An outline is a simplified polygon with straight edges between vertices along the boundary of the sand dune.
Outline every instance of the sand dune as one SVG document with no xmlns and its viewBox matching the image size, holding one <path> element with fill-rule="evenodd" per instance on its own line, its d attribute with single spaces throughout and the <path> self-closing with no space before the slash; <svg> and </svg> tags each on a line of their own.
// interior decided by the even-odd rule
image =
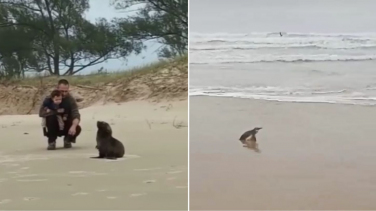
<svg viewBox="0 0 376 211">
<path fill-rule="evenodd" d="M 187 101 L 164 102 L 153 104 L 145 101 L 129 102 L 121 104 L 97 105 L 81 110 L 83 132 L 72 149 L 62 149 L 62 139 L 57 140 L 57 151 L 46 151 L 46 139 L 42 136 L 41 121 L 36 115 L 20 115 L 0 116 L 0 209 L 32 209 L 36 210 L 69 209 L 92 209 L 113 210 L 118 209 L 159 210 L 186 210 L 188 205 L 187 174 L 188 170 L 187 161 L 188 146 L 187 113 L 188 108 Z M 108 122 L 112 125 L 114 136 L 124 143 L 126 150 L 126 154 L 124 158 L 114 161 L 88 158 L 97 155 L 95 144 L 96 120 L 103 120 Z"/>
</svg>

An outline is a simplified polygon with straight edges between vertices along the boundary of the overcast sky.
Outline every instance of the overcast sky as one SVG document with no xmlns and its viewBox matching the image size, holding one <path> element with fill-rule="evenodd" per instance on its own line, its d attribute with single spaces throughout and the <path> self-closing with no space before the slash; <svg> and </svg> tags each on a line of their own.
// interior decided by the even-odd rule
<svg viewBox="0 0 376 211">
<path fill-rule="evenodd" d="M 189 0 L 189 6 L 190 32 L 210 33 L 221 32 L 241 33 L 260 32 L 277 32 L 282 31 L 286 32 L 323 33 L 345 33 L 376 32 L 376 0 Z"/>
</svg>

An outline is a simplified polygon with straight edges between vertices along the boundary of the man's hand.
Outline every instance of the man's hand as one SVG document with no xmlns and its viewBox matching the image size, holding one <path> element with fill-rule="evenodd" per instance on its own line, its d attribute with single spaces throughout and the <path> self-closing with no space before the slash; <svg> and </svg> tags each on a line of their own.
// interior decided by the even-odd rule
<svg viewBox="0 0 376 211">
<path fill-rule="evenodd" d="M 60 113 L 64 113 L 64 108 L 59 108 L 61 109 L 57 109 L 57 112 Z"/>
<path fill-rule="evenodd" d="M 74 136 L 76 133 L 76 129 L 79 123 L 79 119 L 74 119 L 72 123 L 72 125 L 69 130 L 68 133 L 70 135 Z"/>
<path fill-rule="evenodd" d="M 45 109 L 46 113 L 49 113 L 51 110 L 46 107 Z"/>
<path fill-rule="evenodd" d="M 77 126 L 76 125 L 72 125 L 69 130 L 68 133 L 69 135 L 74 136 L 76 133 L 76 128 Z"/>
</svg>

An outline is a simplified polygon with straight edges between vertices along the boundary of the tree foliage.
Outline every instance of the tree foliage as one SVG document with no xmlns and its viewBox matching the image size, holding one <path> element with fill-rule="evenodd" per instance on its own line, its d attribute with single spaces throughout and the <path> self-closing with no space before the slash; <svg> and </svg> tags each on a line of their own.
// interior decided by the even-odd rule
<svg viewBox="0 0 376 211">
<path fill-rule="evenodd" d="M 3 27 L 0 27 L 0 78 L 9 77 L 18 77 L 23 75 L 23 68 L 29 64 L 33 64 L 34 67 L 38 66 L 37 56 L 37 52 L 33 50 L 32 43 L 37 36 L 25 28 L 21 27 L 17 27 L 12 25 L 5 27 L 4 25 L 8 23 L 8 18 L 9 14 L 5 7 L 0 4 L 0 25 Z"/>
<path fill-rule="evenodd" d="M 119 26 L 120 32 L 126 36 L 131 36 L 135 39 L 149 40 L 154 39 L 158 40 L 164 46 L 158 54 L 162 57 L 172 57 L 178 55 L 182 55 L 187 52 L 188 40 L 188 0 L 113 0 L 113 4 L 118 10 L 132 11 L 136 10 L 137 11 L 135 15 L 131 17 L 117 19 L 116 21 Z"/>
<path fill-rule="evenodd" d="M 105 19 L 98 19 L 95 23 L 91 23 L 83 17 L 84 12 L 89 9 L 89 0 L 0 0 L 0 63 L 7 74 L 23 74 L 20 72 L 33 70 L 40 72 L 46 70 L 51 74 L 58 75 L 74 74 L 90 66 L 101 63 L 109 59 L 118 58 L 124 58 L 133 53 L 138 53 L 143 49 L 142 40 L 121 36 L 116 24 L 109 22 Z"/>
<path fill-rule="evenodd" d="M 138 54 L 144 49 L 143 41 L 156 40 L 164 45 L 159 53 L 160 57 L 170 57 L 186 54 L 188 43 L 188 0 L 112 0 L 117 9 L 126 11 L 125 17 L 108 21 L 102 18 L 93 23 L 85 19 L 83 15 L 89 8 L 89 0 L 0 0 L 0 78 L 21 77 L 28 71 L 34 71 L 39 72 L 46 71 L 53 75 L 73 75 L 88 67 L 104 62 L 110 59 L 125 58 L 133 53 Z M 136 12 L 129 11 L 136 9 Z"/>
</svg>

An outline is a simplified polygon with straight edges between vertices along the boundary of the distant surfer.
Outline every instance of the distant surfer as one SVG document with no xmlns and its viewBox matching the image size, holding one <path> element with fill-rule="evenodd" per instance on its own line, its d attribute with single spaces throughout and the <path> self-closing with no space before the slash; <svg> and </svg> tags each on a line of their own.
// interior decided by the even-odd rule
<svg viewBox="0 0 376 211">
<path fill-rule="evenodd" d="M 279 33 L 281 37 L 283 36 L 281 31 L 280 33 Z"/>
</svg>

